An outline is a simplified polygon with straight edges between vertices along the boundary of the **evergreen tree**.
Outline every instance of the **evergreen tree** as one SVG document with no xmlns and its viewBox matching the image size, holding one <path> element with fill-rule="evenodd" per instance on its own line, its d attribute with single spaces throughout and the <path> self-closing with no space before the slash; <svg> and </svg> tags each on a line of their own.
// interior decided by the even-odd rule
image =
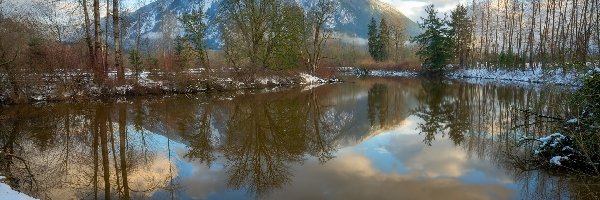
<svg viewBox="0 0 600 200">
<path fill-rule="evenodd" d="M 182 24 L 185 32 L 184 39 L 188 41 L 193 45 L 193 49 L 199 57 L 200 61 L 203 65 L 208 66 L 208 57 L 206 53 L 204 41 L 207 26 L 204 21 L 205 14 L 201 8 L 195 10 L 188 14 L 184 14 L 179 20 Z"/>
<path fill-rule="evenodd" d="M 466 7 L 459 5 L 451 12 L 451 21 L 447 24 L 450 28 L 450 36 L 452 40 L 454 47 L 454 51 L 456 54 L 455 59 L 459 60 L 458 61 L 459 67 L 464 67 L 470 54 L 472 41 L 473 23 L 468 14 Z"/>
<path fill-rule="evenodd" d="M 385 61 L 389 59 L 390 53 L 390 34 L 390 30 L 384 18 L 382 18 L 380 22 L 379 31 L 377 42 L 377 47 L 378 55 L 376 60 L 379 61 Z"/>
<path fill-rule="evenodd" d="M 179 36 L 178 35 L 175 39 L 175 55 L 177 59 L 177 67 L 176 69 L 179 73 L 181 70 L 190 69 L 194 64 L 194 59 L 198 54 L 192 45 L 190 41 L 186 39 Z"/>
<path fill-rule="evenodd" d="M 132 49 L 129 54 L 129 62 L 131 65 L 133 69 L 134 77 L 137 79 L 139 76 L 142 69 L 141 68 L 143 63 L 142 62 L 141 52 L 137 49 Z"/>
<path fill-rule="evenodd" d="M 303 38 L 305 26 L 304 27 L 305 19 L 304 12 L 300 6 L 291 3 L 283 5 L 280 20 L 275 20 L 273 27 L 273 35 L 271 48 L 273 53 L 272 59 L 270 61 L 269 65 L 273 69 L 279 69 L 294 68 L 298 67 L 302 58 L 302 52 L 301 50 L 304 44 Z"/>
<path fill-rule="evenodd" d="M 372 58 L 376 60 L 379 58 L 378 43 L 378 30 L 376 22 L 374 18 L 372 18 L 371 21 L 368 26 L 368 46 L 369 52 Z"/>
<path fill-rule="evenodd" d="M 449 34 L 450 32 L 443 19 L 438 17 L 433 5 L 431 5 L 426 8 L 427 18 L 422 18 L 422 22 L 418 25 L 426 31 L 412 39 L 413 41 L 418 43 L 420 47 L 417 54 L 423 61 L 424 70 L 435 71 L 443 70 L 444 66 L 448 64 L 451 59 L 454 55 L 452 41 Z"/>
</svg>

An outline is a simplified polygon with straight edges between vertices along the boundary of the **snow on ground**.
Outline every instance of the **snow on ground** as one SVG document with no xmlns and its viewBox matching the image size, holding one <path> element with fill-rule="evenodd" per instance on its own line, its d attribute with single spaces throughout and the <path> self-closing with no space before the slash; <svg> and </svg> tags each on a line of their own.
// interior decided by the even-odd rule
<svg viewBox="0 0 600 200">
<path fill-rule="evenodd" d="M 257 79 L 258 83 L 263 84 L 261 85 L 266 85 L 270 83 L 273 84 L 280 84 L 280 81 L 275 77 L 264 77 L 266 78 L 261 78 Z"/>
<path fill-rule="evenodd" d="M 303 73 L 301 73 L 300 76 L 303 80 L 302 80 L 301 84 L 318 84 L 325 83 L 328 82 L 322 79 L 309 74 Z"/>
<path fill-rule="evenodd" d="M 498 69 L 496 70 L 483 68 L 473 69 L 461 69 L 450 72 L 447 76 L 453 79 L 464 79 L 470 82 L 477 80 L 473 83 L 485 82 L 484 83 L 492 82 L 507 83 L 546 83 L 562 85 L 576 86 L 580 86 L 584 77 L 591 76 L 593 72 L 600 73 L 600 68 L 597 67 L 585 73 L 579 72 L 575 70 L 564 70 L 560 68 L 552 70 L 544 70 L 540 67 L 530 70 L 506 70 Z M 418 75 L 418 72 L 406 71 L 384 70 L 363 70 L 355 68 L 353 69 L 345 67 L 338 71 L 345 73 L 350 73 L 357 76 L 364 75 L 382 77 L 413 77 Z"/>
<path fill-rule="evenodd" d="M 417 72 L 405 71 L 400 71 L 382 70 L 370 70 L 368 73 L 368 75 L 372 76 L 383 77 L 413 77 L 418 75 L 418 73 Z"/>
<path fill-rule="evenodd" d="M 451 78 L 464 78 L 487 79 L 502 81 L 528 82 L 531 83 L 550 83 L 562 85 L 580 85 L 581 83 L 580 78 L 582 74 L 576 71 L 564 71 L 560 68 L 553 70 L 545 71 L 538 67 L 532 70 L 511 70 L 513 71 L 505 70 L 494 70 L 482 68 L 476 69 L 470 69 L 458 70 L 451 72 L 448 76 Z"/>
<path fill-rule="evenodd" d="M 127 92 L 132 90 L 134 88 L 130 85 L 125 85 L 121 86 L 115 87 L 116 92 L 119 94 L 123 95 L 127 93 Z"/>
<path fill-rule="evenodd" d="M 0 176 L 0 199 L 13 200 L 35 200 L 35 198 L 33 198 L 25 194 L 14 190 L 8 185 L 2 182 L 5 178 L 4 176 Z"/>
</svg>

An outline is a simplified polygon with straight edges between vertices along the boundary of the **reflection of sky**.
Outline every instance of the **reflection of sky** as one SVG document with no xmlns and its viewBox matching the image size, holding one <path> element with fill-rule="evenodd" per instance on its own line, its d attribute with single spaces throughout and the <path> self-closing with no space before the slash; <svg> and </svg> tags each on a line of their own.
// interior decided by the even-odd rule
<svg viewBox="0 0 600 200">
<path fill-rule="evenodd" d="M 354 146 L 345 147 L 339 150 L 336 158 L 322 165 L 311 157 L 302 165 L 293 162 L 291 182 L 266 197 L 274 199 L 324 199 L 360 199 L 364 198 L 393 199 L 401 198 L 416 199 L 442 198 L 447 199 L 457 198 L 462 199 L 507 199 L 512 198 L 517 187 L 503 171 L 498 169 L 488 161 L 475 158 L 469 158 L 464 150 L 455 146 L 451 140 L 439 137 L 429 147 L 422 142 L 423 138 L 417 129 L 417 124 L 423 120 L 412 116 L 407 118 L 403 125 L 393 130 L 379 134 Z M 223 159 L 219 158 L 210 166 L 183 158 L 187 150 L 185 145 L 171 141 L 171 152 L 179 174 L 176 181 L 182 186 L 176 197 L 180 199 L 238 199 L 253 198 L 244 191 L 230 189 L 227 185 L 228 175 L 224 172 Z M 167 139 L 161 135 L 153 138 L 159 145 L 166 149 Z M 165 190 L 155 194 L 154 198 L 169 197 Z"/>
</svg>

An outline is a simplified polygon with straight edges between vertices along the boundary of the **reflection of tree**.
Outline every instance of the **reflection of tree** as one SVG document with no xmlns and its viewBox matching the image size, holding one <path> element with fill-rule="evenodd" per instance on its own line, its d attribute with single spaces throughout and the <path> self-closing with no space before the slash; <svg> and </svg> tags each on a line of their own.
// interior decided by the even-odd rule
<svg viewBox="0 0 600 200">
<path fill-rule="evenodd" d="M 444 138 L 447 134 L 449 138 L 457 145 L 461 144 L 465 139 L 465 135 L 471 126 L 469 116 L 472 114 L 470 110 L 469 99 L 464 97 L 464 87 L 459 87 L 458 96 L 454 96 L 448 85 L 439 80 L 425 80 L 422 82 L 423 92 L 417 97 L 421 104 L 414 111 L 415 115 L 421 118 L 424 122 L 419 124 L 419 128 L 424 137 L 424 142 L 430 146 L 436 135 L 440 135 Z"/>
<path fill-rule="evenodd" d="M 127 128 L 127 104 L 119 104 L 115 107 L 110 104 L 73 105 L 69 104 L 59 104 L 51 106 L 37 107 L 25 105 L 7 109 L 11 112 L 1 112 L 0 119 L 9 119 L 0 121 L 0 146 L 4 152 L 10 152 L 24 159 L 38 183 L 22 191 L 42 199 L 66 198 L 80 199 L 84 198 L 127 199 L 134 198 L 131 193 L 130 175 L 132 171 L 136 171 L 134 188 L 138 196 L 145 191 L 151 191 L 163 185 L 155 182 L 165 180 L 161 177 L 155 180 L 140 177 L 140 173 L 150 173 L 147 169 L 141 170 L 145 165 L 137 162 L 141 156 L 129 156 L 129 154 L 138 154 L 140 149 L 130 149 Z M 3 165 L 0 169 L 2 174 L 9 177 L 16 186 L 28 186 L 24 178 L 27 172 L 21 172 L 23 164 L 14 162 L 11 166 Z M 139 183 L 142 178 L 144 183 L 141 188 Z M 118 129 L 113 130 L 113 125 L 118 125 Z M 9 175 L 3 171 L 15 172 Z"/>
<path fill-rule="evenodd" d="M 23 153 L 22 143 L 32 143 L 41 154 L 26 153 L 26 157 L 36 164 L 32 174 L 42 174 L 40 166 L 52 166 L 47 176 L 62 177 L 52 183 L 47 177 L 40 181 L 39 196 L 53 197 L 52 191 L 68 188 L 77 188 L 77 194 L 69 194 L 76 198 L 137 198 L 144 193 L 167 187 L 168 178 L 161 177 L 159 182 L 154 176 L 143 177 L 138 174 L 149 173 L 145 168 L 156 165 L 152 142 L 156 142 L 145 130 L 165 130 L 163 134 L 177 140 L 183 140 L 189 147 L 186 157 L 211 166 L 217 155 L 224 155 L 225 169 L 229 176 L 229 185 L 234 188 L 244 188 L 258 196 L 264 195 L 273 189 L 281 187 L 289 181 L 292 175 L 290 167 L 304 161 L 307 156 L 313 156 L 323 163 L 333 158 L 335 149 L 334 141 L 351 115 L 340 113 L 333 107 L 323 106 L 316 92 L 293 92 L 247 95 L 232 101 L 222 101 L 209 97 L 200 101 L 183 98 L 164 100 L 136 100 L 132 104 L 120 103 L 106 103 L 77 106 L 63 105 L 41 109 L 30 107 L 11 116 L 16 120 L 0 120 L 0 141 L 5 152 Z M 6 112 L 1 112 L 0 117 L 6 118 Z M 135 130 L 137 134 L 129 134 L 128 130 Z M 2 166 L 14 170 L 15 166 Z M 174 103 L 179 106 L 167 106 Z M 66 152 L 54 152 L 58 149 Z"/>
<path fill-rule="evenodd" d="M 273 95 L 259 95 L 245 96 L 234 102 L 227 120 L 225 141 L 221 149 L 227 161 L 226 170 L 229 175 L 229 186 L 236 188 L 246 188 L 248 192 L 253 193 L 258 197 L 265 195 L 270 191 L 287 183 L 292 175 L 290 168 L 293 163 L 301 163 L 307 154 L 317 157 L 321 162 L 325 162 L 332 158 L 334 149 L 333 140 L 339 135 L 340 127 L 347 121 L 348 115 L 341 116 L 330 109 L 324 109 L 320 103 L 317 94 L 313 92 L 299 94 L 290 92 Z"/>
<path fill-rule="evenodd" d="M 190 148 L 185 157 L 193 160 L 197 159 L 197 160 L 210 166 L 212 161 L 216 159 L 214 155 L 215 148 L 211 139 L 213 134 L 212 129 L 213 127 L 211 122 L 213 121 L 211 105 L 205 104 L 202 109 L 198 119 L 191 123 L 191 124 L 195 125 L 195 130 L 190 130 L 190 132 L 185 135 L 184 140 L 189 141 Z"/>
<path fill-rule="evenodd" d="M 385 126 L 388 112 L 388 87 L 383 84 L 376 84 L 368 91 L 368 116 L 371 126 L 374 126 L 378 122 L 381 127 Z"/>
<path fill-rule="evenodd" d="M 430 146 L 432 142 L 437 134 L 445 135 L 449 117 L 453 110 L 451 99 L 447 98 L 447 86 L 440 81 L 428 80 L 423 80 L 423 93 L 417 97 L 422 104 L 415 109 L 415 115 L 421 118 L 424 122 L 418 125 L 422 134 L 426 134 L 423 141 Z"/>
<path fill-rule="evenodd" d="M 303 132 L 298 127 L 304 117 L 299 116 L 300 112 L 295 107 L 297 103 L 289 102 L 293 99 L 265 102 L 254 99 L 250 100 L 246 99 L 246 103 L 236 104 L 227 123 L 227 136 L 223 152 L 228 161 L 227 170 L 230 176 L 229 185 L 235 188 L 245 187 L 258 196 L 265 194 L 270 190 L 281 186 L 289 181 L 290 174 L 288 163 L 303 161 Z"/>
</svg>

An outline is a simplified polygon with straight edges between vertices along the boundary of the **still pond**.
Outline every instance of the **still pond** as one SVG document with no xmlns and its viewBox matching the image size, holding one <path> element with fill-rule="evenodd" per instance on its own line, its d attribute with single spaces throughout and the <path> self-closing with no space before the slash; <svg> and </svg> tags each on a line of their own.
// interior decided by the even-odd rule
<svg viewBox="0 0 600 200">
<path fill-rule="evenodd" d="M 11 179 L 11 185 L 20 191 L 41 199 L 104 199 L 107 195 L 114 199 L 403 199 L 589 199 L 600 190 L 598 185 L 574 178 L 532 170 L 524 170 L 515 165 L 512 149 L 522 135 L 538 137 L 550 134 L 554 127 L 542 125 L 523 126 L 519 120 L 521 109 L 528 109 L 546 115 L 560 115 L 565 109 L 565 95 L 573 91 L 568 88 L 534 85 L 493 84 L 427 80 L 412 78 L 356 78 L 343 83 L 311 87 L 280 88 L 191 95 L 174 95 L 161 97 L 125 98 L 109 102 L 65 103 L 45 103 L 0 107 L 0 150 L 23 159 L 2 160 L 0 172 Z"/>
</svg>

